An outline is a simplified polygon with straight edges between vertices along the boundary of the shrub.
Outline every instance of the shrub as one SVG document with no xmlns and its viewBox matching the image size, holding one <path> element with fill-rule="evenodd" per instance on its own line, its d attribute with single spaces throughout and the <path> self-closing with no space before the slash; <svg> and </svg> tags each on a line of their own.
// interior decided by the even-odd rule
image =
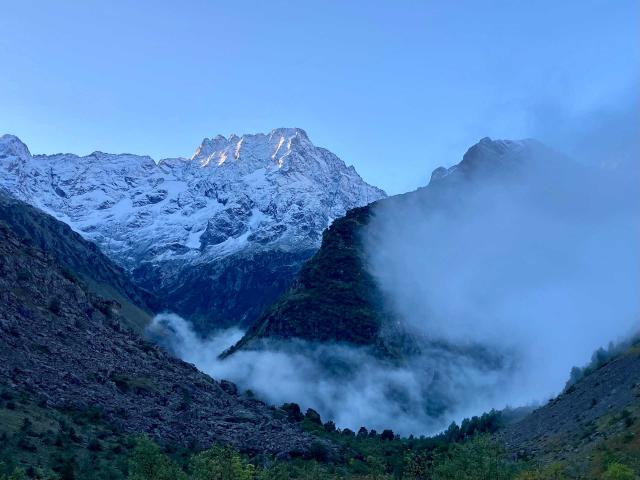
<svg viewBox="0 0 640 480">
<path fill-rule="evenodd" d="M 32 432 L 33 422 L 27 417 L 25 417 L 20 428 L 21 431 L 26 433 L 28 434 Z"/>
<path fill-rule="evenodd" d="M 314 424 L 321 425 L 322 425 L 321 417 L 319 413 L 313 409 L 309 408 L 306 412 L 305 415 L 305 419 Z"/>
<path fill-rule="evenodd" d="M 434 458 L 433 477 L 442 480 L 468 480 L 481 479 L 504 480 L 511 479 L 513 474 L 511 465 L 507 462 L 503 449 L 487 436 L 477 436 L 465 442 L 453 444 L 449 451 Z"/>
<path fill-rule="evenodd" d="M 73 283 L 78 283 L 75 274 L 69 269 L 65 267 L 61 268 L 61 272 L 64 278 Z"/>
<path fill-rule="evenodd" d="M 404 469 L 405 477 L 411 480 L 424 479 L 431 478 L 432 466 L 432 457 L 422 452 L 416 452 L 412 451 L 405 454 L 404 463 Z"/>
<path fill-rule="evenodd" d="M 636 478 L 633 471 L 629 467 L 625 465 L 620 463 L 614 462 L 609 465 L 606 471 L 603 476 L 603 480 L 633 480 Z"/>
<path fill-rule="evenodd" d="M 565 469 L 562 465 L 558 463 L 554 463 L 545 468 L 541 470 L 527 470 L 519 473 L 515 478 L 515 480 L 563 480 L 567 478 L 565 474 Z"/>
<path fill-rule="evenodd" d="M 290 480 L 289 470 L 285 464 L 279 462 L 258 471 L 255 478 L 257 480 Z"/>
<path fill-rule="evenodd" d="M 215 446 L 192 457 L 191 468 L 192 473 L 191 478 L 194 480 L 250 480 L 254 478 L 254 469 L 253 465 L 249 464 L 235 451 L 228 447 L 219 446 Z"/>
<path fill-rule="evenodd" d="M 100 442 L 96 439 L 91 439 L 89 442 L 87 447 L 89 451 L 96 452 L 100 451 L 102 450 L 102 446 Z"/>
<path fill-rule="evenodd" d="M 37 452 L 37 448 L 36 446 L 32 441 L 25 437 L 23 437 L 18 440 L 17 445 L 20 449 L 33 453 Z"/>
<path fill-rule="evenodd" d="M 104 418 L 104 412 L 101 406 L 94 405 L 90 405 L 83 409 L 79 409 L 75 414 L 75 418 L 85 420 L 90 423 L 96 423 L 100 421 Z"/>
<path fill-rule="evenodd" d="M 0 475 L 0 480 L 26 480 L 29 478 L 28 477 L 24 469 L 17 467 L 16 467 L 11 474 L 4 475 Z"/>
<path fill-rule="evenodd" d="M 327 421 L 324 425 L 324 430 L 327 432 L 331 433 L 336 431 L 336 426 L 334 422 L 332 421 Z"/>
<path fill-rule="evenodd" d="M 14 395 L 9 391 L 5 391 L 7 390 L 1 392 L 0 395 L 0 399 L 5 400 L 10 400 L 14 399 Z"/>
<path fill-rule="evenodd" d="M 298 404 L 294 403 L 284 403 L 281 407 L 287 414 L 288 418 L 292 421 L 297 422 L 303 421 L 304 417 Z"/>
<path fill-rule="evenodd" d="M 628 408 L 626 408 L 621 411 L 620 417 L 623 422 L 625 427 L 628 428 L 632 426 L 634 422 L 634 419 L 631 412 Z"/>
<path fill-rule="evenodd" d="M 329 450 L 327 446 L 323 443 L 319 441 L 313 441 L 310 446 L 309 450 L 309 454 L 310 458 L 318 461 L 323 462 L 327 460 L 329 456 Z"/>
<path fill-rule="evenodd" d="M 395 436 L 392 430 L 388 429 L 385 429 L 380 435 L 380 439 L 383 440 L 392 440 L 396 437 Z"/>
<path fill-rule="evenodd" d="M 153 391 L 154 387 L 153 380 L 147 377 L 132 377 L 126 374 L 112 373 L 109 378 L 122 393 L 127 393 L 132 392 L 139 395 L 143 395 Z"/>
<path fill-rule="evenodd" d="M 75 480 L 76 463 L 74 458 L 70 457 L 63 460 L 59 470 L 61 480 Z"/>
<path fill-rule="evenodd" d="M 186 477 L 176 464 L 171 461 L 168 457 L 161 452 L 159 447 L 147 437 L 140 437 L 137 441 L 129 461 L 129 480 L 186 480 Z"/>
</svg>

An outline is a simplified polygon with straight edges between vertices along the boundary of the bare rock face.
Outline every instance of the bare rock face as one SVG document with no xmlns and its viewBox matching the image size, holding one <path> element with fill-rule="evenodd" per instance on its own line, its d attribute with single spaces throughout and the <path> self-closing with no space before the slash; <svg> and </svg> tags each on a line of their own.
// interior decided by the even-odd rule
<svg viewBox="0 0 640 480">
<path fill-rule="evenodd" d="M 156 162 L 149 157 L 127 154 L 112 155 L 98 152 L 82 157 L 70 154 L 33 155 L 18 138 L 8 135 L 0 137 L 0 188 L 62 220 L 87 239 L 99 245 L 103 252 L 132 274 L 139 283 L 171 304 L 178 304 L 178 312 L 195 320 L 202 330 L 239 324 L 246 327 L 290 283 L 302 262 L 311 256 L 319 247 L 323 230 L 349 209 L 367 204 L 385 196 L 383 191 L 365 183 L 355 170 L 329 151 L 313 145 L 303 129 L 279 128 L 267 134 L 219 136 L 204 140 L 191 158 L 164 159 Z M 200 272 L 197 278 L 189 274 L 195 267 Z M 256 277 L 265 289 L 256 288 Z M 230 284 L 230 277 L 238 281 Z"/>
<path fill-rule="evenodd" d="M 16 235 L 7 223 L 0 220 L 0 382 L 31 392 L 53 407 L 97 407 L 103 410 L 107 420 L 132 433 L 146 433 L 160 440 L 207 446 L 215 442 L 229 443 L 243 451 L 274 454 L 280 456 L 301 455 L 308 450 L 310 438 L 287 420 L 284 412 L 239 394 L 232 383 L 215 381 L 192 366 L 173 357 L 123 327 L 118 303 L 91 294 L 85 283 L 66 268 L 61 268 L 54 257 L 31 242 Z"/>
</svg>

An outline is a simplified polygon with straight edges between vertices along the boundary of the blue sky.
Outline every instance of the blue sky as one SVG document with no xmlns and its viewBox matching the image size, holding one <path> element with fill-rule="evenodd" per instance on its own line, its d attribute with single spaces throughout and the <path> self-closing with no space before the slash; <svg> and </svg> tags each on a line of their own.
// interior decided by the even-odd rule
<svg viewBox="0 0 640 480">
<path fill-rule="evenodd" d="M 366 180 L 396 194 L 425 184 L 434 167 L 456 163 L 467 148 L 482 137 L 511 138 L 537 136 L 563 147 L 563 133 L 580 127 L 582 117 L 625 107 L 640 81 L 640 1 L 586 1 L 276 1 L 42 1 L 2 1 L 0 20 L 0 132 L 18 134 L 34 153 L 71 152 L 85 154 L 95 150 L 148 154 L 157 159 L 169 156 L 190 156 L 205 135 L 263 132 L 282 125 L 303 127 L 316 144 L 329 148 L 358 169 Z"/>
</svg>

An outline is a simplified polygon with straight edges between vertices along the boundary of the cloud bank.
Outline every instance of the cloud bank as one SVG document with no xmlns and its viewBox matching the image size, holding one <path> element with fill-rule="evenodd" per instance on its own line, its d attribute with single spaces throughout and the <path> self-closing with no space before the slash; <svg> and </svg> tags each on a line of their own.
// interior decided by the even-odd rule
<svg viewBox="0 0 640 480">
<path fill-rule="evenodd" d="M 379 205 L 368 228 L 366 239 L 369 266 L 393 312 L 417 333 L 433 340 L 458 345 L 478 344 L 509 357 L 516 367 L 500 387 L 500 404 L 521 404 L 546 398 L 562 389 L 572 366 L 586 363 L 596 348 L 629 335 L 638 328 L 640 315 L 640 177 L 636 159 L 622 154 L 621 159 L 596 157 L 585 161 L 572 161 L 543 148 L 532 148 L 522 167 L 505 174 L 493 174 L 469 181 L 458 181 L 434 195 L 430 188 Z"/>
</svg>

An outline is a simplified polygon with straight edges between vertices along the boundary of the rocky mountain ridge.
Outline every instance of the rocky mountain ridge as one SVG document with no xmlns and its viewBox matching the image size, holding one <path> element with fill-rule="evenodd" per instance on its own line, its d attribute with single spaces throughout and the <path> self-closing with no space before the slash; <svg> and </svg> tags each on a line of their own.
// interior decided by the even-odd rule
<svg viewBox="0 0 640 480">
<path fill-rule="evenodd" d="M 319 247 L 322 231 L 349 209 L 367 204 L 385 196 L 384 192 L 365 183 L 354 169 L 327 150 L 313 145 L 304 130 L 282 128 L 263 134 L 206 138 L 190 159 L 176 158 L 155 161 L 149 157 L 127 154 L 114 155 L 98 152 L 82 157 L 70 154 L 33 155 L 17 137 L 6 135 L 0 137 L 0 185 L 12 195 L 45 211 L 68 224 L 85 238 L 94 242 L 111 258 L 134 275 L 138 283 L 168 301 L 174 310 L 193 319 L 202 330 L 235 324 L 246 325 L 288 285 L 301 263 Z"/>
</svg>

